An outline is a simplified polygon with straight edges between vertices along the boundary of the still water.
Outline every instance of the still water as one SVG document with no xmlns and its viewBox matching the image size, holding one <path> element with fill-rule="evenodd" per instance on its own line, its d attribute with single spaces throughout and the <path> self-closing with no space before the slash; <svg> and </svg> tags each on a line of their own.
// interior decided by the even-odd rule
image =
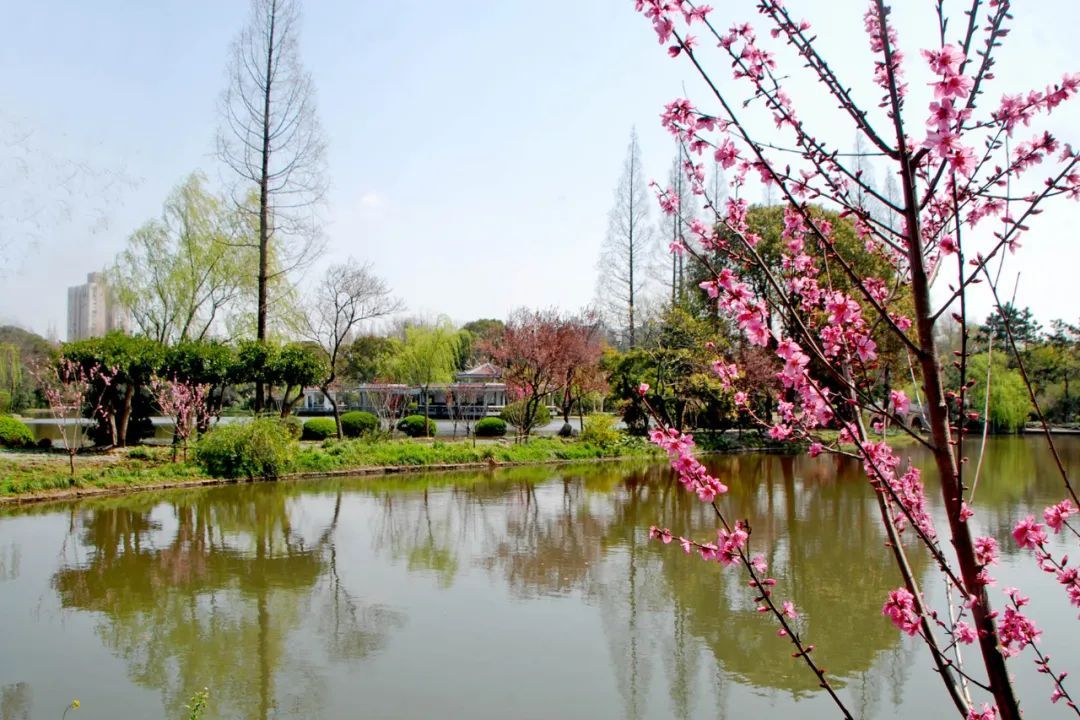
<svg viewBox="0 0 1080 720">
<path fill-rule="evenodd" d="M 835 717 L 837 713 L 765 618 L 757 614 L 740 575 L 646 540 L 650 523 L 707 540 L 715 523 L 705 508 L 675 486 L 663 466 L 599 464 L 572 468 L 522 468 L 497 472 L 230 486 L 5 510 L 0 519 L 0 720 L 58 719 L 74 697 L 82 704 L 69 718 L 179 718 L 193 691 L 210 688 L 210 718 L 654 718 Z M 942 717 L 949 706 L 923 654 L 879 615 L 885 592 L 900 583 L 882 539 L 875 501 L 857 467 L 841 459 L 745 455 L 712 458 L 713 468 L 733 490 L 726 500 L 734 516 L 750 519 L 753 548 L 769 557 L 779 596 L 795 600 L 806 637 L 856 715 L 867 718 Z M 1047 452 L 1034 437 L 993 440 L 974 501 L 979 534 L 994 534 L 1004 550 L 999 586 L 1018 585 L 1038 597 L 1032 608 L 1056 665 L 1077 669 L 1075 610 L 1026 557 L 1015 552 L 1007 533 L 1016 519 L 1064 496 Z M 1050 717 L 1049 688 L 1024 654 L 1012 662 L 1030 717 Z M 1063 438 L 1060 448 L 1070 468 L 1080 471 L 1080 438 Z M 913 558 L 930 595 L 940 594 L 924 555 Z"/>
</svg>

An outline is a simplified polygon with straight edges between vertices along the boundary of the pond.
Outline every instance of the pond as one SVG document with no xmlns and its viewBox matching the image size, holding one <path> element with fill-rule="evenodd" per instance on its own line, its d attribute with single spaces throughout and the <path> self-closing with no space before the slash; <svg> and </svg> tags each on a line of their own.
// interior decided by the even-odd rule
<svg viewBox="0 0 1080 720">
<path fill-rule="evenodd" d="M 480 474 L 449 474 L 229 486 L 11 509 L 0 516 L 0 716 L 57 720 L 73 697 L 82 705 L 70 718 L 182 718 L 191 693 L 209 687 L 212 718 L 599 718 L 836 717 L 836 711 L 766 618 L 756 614 L 742 576 L 647 540 L 650 523 L 707 539 L 715 520 L 659 466 L 600 463 L 586 467 L 520 468 Z M 750 519 L 754 550 L 770 557 L 779 596 L 795 600 L 807 638 L 856 715 L 867 718 L 938 717 L 949 706 L 923 654 L 879 614 L 886 591 L 900 584 L 879 528 L 876 505 L 858 467 L 842 459 L 753 454 L 710 458 L 711 466 L 731 487 L 733 515 Z M 979 534 L 993 534 L 1004 549 L 999 588 L 1015 583 L 1039 598 L 1032 611 L 1044 630 L 1045 647 L 1060 667 L 1076 669 L 1075 609 L 1007 538 L 1014 521 L 1064 496 L 1047 451 L 1037 438 L 1002 438 L 991 441 L 975 501 Z M 1011 661 L 1031 717 L 1046 717 L 1050 687 L 1033 669 L 1029 652 Z M 1061 451 L 1072 470 L 1080 470 L 1080 438 L 1062 438 Z M 916 572 L 930 580 L 926 556 L 914 553 Z"/>
</svg>

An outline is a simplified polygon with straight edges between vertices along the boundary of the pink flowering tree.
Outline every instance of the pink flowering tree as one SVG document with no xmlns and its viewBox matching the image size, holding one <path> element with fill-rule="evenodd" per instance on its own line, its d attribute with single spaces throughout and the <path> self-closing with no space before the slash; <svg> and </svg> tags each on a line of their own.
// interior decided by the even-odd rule
<svg viewBox="0 0 1080 720">
<path fill-rule="evenodd" d="M 868 0 L 862 18 L 872 63 L 865 67 L 831 65 L 812 26 L 777 0 L 757 0 L 757 20 L 722 28 L 710 7 L 682 0 L 634 0 L 669 55 L 692 66 L 705 90 L 700 100 L 678 99 L 665 106 L 661 122 L 686 149 L 685 185 L 711 213 L 710 222 L 693 221 L 671 251 L 696 258 L 709 272 L 701 288 L 741 333 L 745 344 L 773 354 L 780 364 L 778 391 L 767 414 L 747 407 L 737 358 L 718 355 L 712 369 L 773 439 L 810 442 L 810 454 L 833 453 L 858 458 L 876 495 L 888 547 L 904 581 L 883 600 L 883 613 L 900 631 L 923 641 L 958 714 L 964 718 L 1018 720 L 1021 708 L 1007 662 L 1024 651 L 1046 677 L 1050 698 L 1077 714 L 1063 671 L 1050 663 L 1021 590 L 992 591 L 998 548 L 993 538 L 976 536 L 970 523 L 978 476 L 963 452 L 971 384 L 966 333 L 955 358 L 960 383 L 946 388 L 935 333 L 938 324 L 955 320 L 967 328 L 969 295 L 977 283 L 989 289 L 1000 311 L 997 283 L 1002 265 L 1040 212 L 1054 200 L 1080 198 L 1080 154 L 1046 130 L 1047 118 L 1078 92 L 1080 75 L 1048 76 L 1035 88 L 994 89 L 996 53 L 1006 41 L 1014 18 L 1009 0 L 971 0 L 951 16 L 944 2 L 926 4 L 923 15 L 936 36 L 931 46 L 912 53 L 901 43 L 886 0 Z M 799 611 L 777 586 L 762 555 L 753 553 L 750 528 L 724 510 L 727 488 L 694 457 L 693 437 L 661 425 L 651 439 L 665 449 L 682 483 L 716 511 L 719 536 L 705 540 L 679 537 L 666 528 L 651 528 L 651 537 L 744 572 L 760 610 L 769 616 L 845 717 L 852 717 L 795 621 Z M 1058 459 L 1064 499 L 1044 512 L 1044 523 L 1031 516 L 1017 525 L 1012 536 L 1080 607 L 1077 569 L 1049 545 L 1049 531 L 1080 538 L 1070 521 L 1079 502 L 1064 466 Z M 747 219 L 746 190 L 758 183 L 784 204 L 781 260 L 766 263 Z M 903 462 L 886 441 L 888 433 L 905 433 L 932 454 L 946 522 L 937 525 L 930 515 L 919 469 Z M 878 347 L 883 334 L 899 345 L 918 389 L 917 399 L 890 385 Z M 834 239 L 835 224 L 819 210 L 829 210 L 854 229 L 866 250 L 882 260 L 883 272 L 865 272 Z M 948 591 L 940 606 L 931 607 L 911 569 L 910 554 L 928 553 Z M 869 154 L 899 189 L 884 193 L 864 178 L 863 163 Z M 728 171 L 729 187 L 723 199 L 705 183 L 705 166 L 714 162 Z M 677 215 L 684 204 L 671 188 L 654 187 L 663 212 Z M 864 153 L 842 154 L 833 142 L 856 135 Z M 910 427 L 912 401 L 924 407 L 926 434 Z M 746 276 L 766 277 L 768 292 L 759 292 Z M 930 286 L 936 278 L 948 291 L 933 299 Z M 820 439 L 823 428 L 840 429 L 831 443 Z M 900 297 L 910 297 L 911 313 L 900 312 Z M 863 75 L 868 92 L 853 90 Z"/>
<path fill-rule="evenodd" d="M 195 383 L 174 378 L 170 380 L 154 376 L 150 383 L 151 392 L 162 413 L 172 418 L 174 427 L 174 438 L 172 454 L 172 461 L 177 462 L 177 447 L 181 446 L 183 450 L 183 457 L 186 463 L 189 439 L 198 428 L 208 426 L 211 415 L 208 404 L 210 385 Z"/>
<path fill-rule="evenodd" d="M 84 365 L 62 357 L 54 363 L 34 371 L 35 379 L 50 409 L 51 417 L 56 423 L 62 444 L 69 457 L 70 474 L 74 483 L 75 465 L 75 456 L 84 445 L 87 437 L 87 426 L 84 422 L 84 412 L 88 407 L 91 418 L 109 419 L 109 412 L 104 398 L 115 376 L 115 370 L 105 368 L 98 364 Z"/>
</svg>

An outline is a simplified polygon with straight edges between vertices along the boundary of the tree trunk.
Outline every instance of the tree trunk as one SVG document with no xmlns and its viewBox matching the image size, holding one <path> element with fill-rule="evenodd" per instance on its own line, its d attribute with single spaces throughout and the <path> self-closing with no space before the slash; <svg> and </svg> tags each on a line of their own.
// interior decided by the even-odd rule
<svg viewBox="0 0 1080 720">
<path fill-rule="evenodd" d="M 564 391 L 563 402 L 561 408 L 561 413 L 564 420 L 564 424 L 569 425 L 573 409 L 574 400 L 569 387 Z"/>
<path fill-rule="evenodd" d="M 1069 422 L 1072 414 L 1069 393 L 1069 379 L 1067 371 L 1064 377 L 1064 419 L 1065 422 Z"/>
<path fill-rule="evenodd" d="M 331 405 L 332 411 L 336 426 L 336 431 L 338 440 L 343 440 L 343 430 L 341 425 L 341 421 L 339 407 L 329 389 L 329 384 L 320 388 Z"/>
<path fill-rule="evenodd" d="M 283 392 L 280 411 L 280 417 L 284 419 L 290 416 L 295 405 L 303 395 L 303 385 L 295 386 L 287 385 Z M 295 388 L 297 393 L 290 398 L 290 392 Z"/>
<path fill-rule="evenodd" d="M 424 435 L 425 438 L 430 437 L 428 432 L 430 420 L 429 411 L 429 395 L 427 386 L 423 387 L 424 399 L 424 418 L 425 416 Z"/>
<path fill-rule="evenodd" d="M 263 343 L 266 339 L 267 323 L 267 289 L 269 273 L 268 262 L 270 233 L 269 228 L 269 174 L 271 127 L 271 106 L 274 60 L 274 48 L 277 13 L 271 11 L 269 21 L 265 81 L 263 85 L 263 96 L 261 169 L 259 187 L 259 259 L 257 325 L 257 340 Z M 259 412 L 263 409 L 264 393 L 263 381 L 256 382 L 255 411 Z"/>
<path fill-rule="evenodd" d="M 118 419 L 118 425 L 114 440 L 114 445 L 121 447 L 126 447 L 127 443 L 127 432 L 132 409 L 133 398 L 136 387 L 131 383 L 126 383 L 122 410 Z"/>
<path fill-rule="evenodd" d="M 979 634 L 979 644 L 990 687 L 1003 720 L 1020 720 L 1019 707 L 1004 658 L 999 649 L 995 615 L 991 610 L 986 589 L 979 579 L 980 566 L 976 563 L 969 525 L 960 518 L 964 491 L 954 459 L 948 407 L 945 401 L 934 333 L 933 312 L 929 290 L 929 281 L 923 259 L 923 248 L 914 173 L 909 154 L 902 151 L 902 174 L 907 226 L 907 237 L 913 296 L 920 351 L 918 358 L 923 377 L 935 463 L 939 474 L 942 496 L 964 587 L 976 599 L 971 607 L 972 617 Z"/>
</svg>

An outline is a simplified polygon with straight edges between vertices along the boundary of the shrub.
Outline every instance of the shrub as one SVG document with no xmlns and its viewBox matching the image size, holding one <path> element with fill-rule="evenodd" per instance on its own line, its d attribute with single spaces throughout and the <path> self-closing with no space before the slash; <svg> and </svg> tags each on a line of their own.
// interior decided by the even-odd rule
<svg viewBox="0 0 1080 720">
<path fill-rule="evenodd" d="M 142 446 L 136 446 L 128 450 L 127 456 L 129 459 L 148 460 L 153 460 L 153 455 L 149 448 Z"/>
<path fill-rule="evenodd" d="M 368 434 L 373 432 L 379 428 L 379 422 L 377 417 L 372 413 L 360 411 L 352 411 L 342 415 L 340 419 L 343 434 L 347 437 L 354 438 L 364 434 Z"/>
<path fill-rule="evenodd" d="M 507 429 L 507 425 L 505 421 L 498 417 L 485 417 L 477 422 L 474 429 L 474 433 L 476 437 L 500 437 L 505 436 Z"/>
<path fill-rule="evenodd" d="M 337 426 L 333 418 L 322 417 L 318 417 L 307 420 L 303 425 L 302 440 L 308 440 L 321 441 L 331 437 L 336 437 L 337 431 Z"/>
<path fill-rule="evenodd" d="M 622 439 L 622 434 L 615 426 L 616 421 L 613 416 L 597 414 L 589 417 L 585 420 L 584 428 L 579 438 L 584 442 L 607 448 L 615 445 Z"/>
<path fill-rule="evenodd" d="M 294 441 L 290 436 L 288 428 L 276 418 L 257 418 L 251 421 L 219 425 L 200 438 L 196 447 L 196 460 L 205 471 L 215 477 L 237 478 L 241 477 L 270 479 L 278 476 L 288 461 L 294 449 Z"/>
<path fill-rule="evenodd" d="M 21 421 L 11 416 L 0 416 L 0 447 L 11 448 L 31 447 L 34 443 L 33 435 L 29 427 Z"/>
<path fill-rule="evenodd" d="M 300 439 L 303 434 L 304 422 L 301 418 L 294 416 L 290 416 L 281 420 L 292 439 Z"/>
<path fill-rule="evenodd" d="M 434 436 L 437 424 L 421 415 L 411 415 L 402 419 L 398 424 L 397 428 L 410 437 Z"/>
<path fill-rule="evenodd" d="M 509 404 L 504 407 L 499 417 L 519 430 L 523 430 L 525 425 L 528 424 L 528 431 L 536 427 L 545 425 L 551 422 L 551 415 L 547 406 L 541 403 L 536 408 L 534 416 L 529 424 L 525 417 L 526 405 L 525 401 L 519 401 Z"/>
</svg>

